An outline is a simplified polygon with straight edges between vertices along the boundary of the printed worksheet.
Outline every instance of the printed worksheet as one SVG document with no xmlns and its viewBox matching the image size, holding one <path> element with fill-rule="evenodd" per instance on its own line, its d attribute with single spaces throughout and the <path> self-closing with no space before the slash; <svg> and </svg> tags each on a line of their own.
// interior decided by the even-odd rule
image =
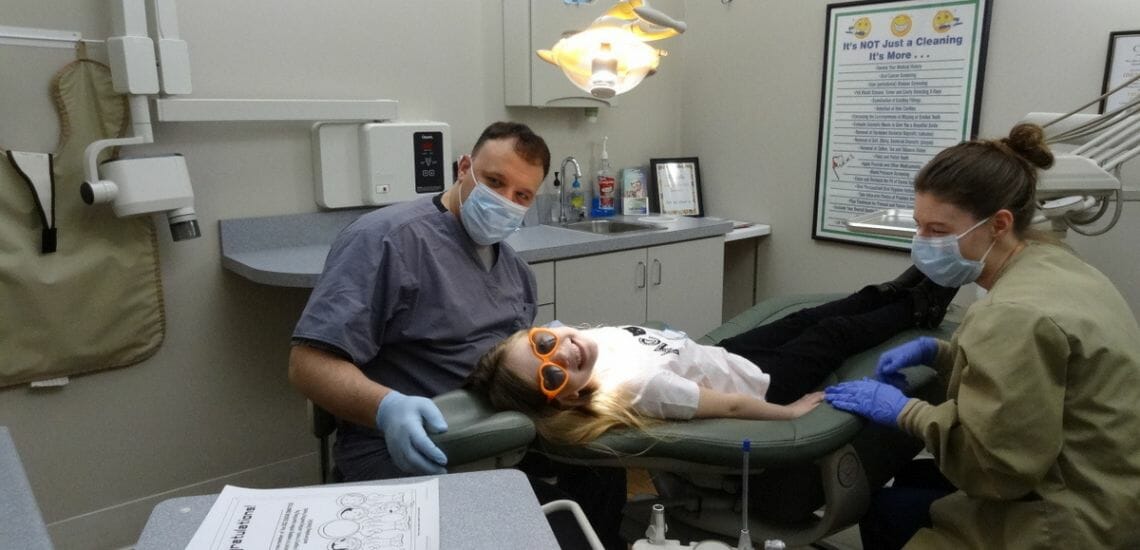
<svg viewBox="0 0 1140 550">
<path fill-rule="evenodd" d="M 261 490 L 226 486 L 209 512 L 188 546 L 187 550 L 372 550 L 390 549 L 413 550 L 439 550 L 439 532 L 438 479 L 408 484 L 343 485 L 320 487 Z"/>
</svg>

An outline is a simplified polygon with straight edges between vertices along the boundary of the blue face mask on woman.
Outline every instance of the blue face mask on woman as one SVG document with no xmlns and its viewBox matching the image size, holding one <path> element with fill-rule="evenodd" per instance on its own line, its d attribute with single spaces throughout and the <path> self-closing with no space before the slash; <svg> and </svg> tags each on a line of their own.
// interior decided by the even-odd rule
<svg viewBox="0 0 1140 550">
<path fill-rule="evenodd" d="M 470 169 L 475 186 L 465 201 L 461 200 L 460 219 L 468 234 L 476 243 L 485 246 L 494 244 L 503 240 L 520 227 L 528 208 L 513 202 L 476 180 L 473 165 Z"/>
<path fill-rule="evenodd" d="M 996 243 L 996 238 L 980 260 L 970 260 L 962 257 L 958 244 L 959 240 L 988 221 L 988 216 L 959 235 L 950 235 L 942 237 L 924 237 L 916 235 L 912 242 L 911 257 L 915 266 L 934 283 L 944 287 L 959 287 L 975 281 L 980 275 L 983 269 L 985 259 Z"/>
</svg>

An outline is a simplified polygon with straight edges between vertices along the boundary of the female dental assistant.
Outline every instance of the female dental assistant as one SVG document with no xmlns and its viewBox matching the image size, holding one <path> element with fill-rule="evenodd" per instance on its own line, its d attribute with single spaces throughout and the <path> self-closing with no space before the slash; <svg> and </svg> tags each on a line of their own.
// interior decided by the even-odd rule
<svg viewBox="0 0 1140 550">
<path fill-rule="evenodd" d="M 928 495 L 912 518 L 880 513 L 882 504 L 898 486 L 878 492 L 862 527 L 865 548 L 1041 548 L 1140 548 L 1140 329 L 1126 302 L 1107 278 L 1066 249 L 1028 229 L 1035 207 L 1036 170 L 1053 164 L 1039 127 L 1019 124 L 1006 139 L 965 142 L 937 154 L 915 177 L 915 218 L 918 228 L 911 254 L 916 265 L 932 280 L 947 287 L 975 282 L 989 293 L 969 308 L 951 342 L 920 338 L 883 353 L 875 380 L 848 382 L 827 388 L 826 398 L 833 406 L 903 430 L 923 440 L 938 469 L 954 488 L 914 493 Z M 900 369 L 922 364 L 934 366 L 947 389 L 945 401 L 937 405 L 905 396 Z"/>
</svg>

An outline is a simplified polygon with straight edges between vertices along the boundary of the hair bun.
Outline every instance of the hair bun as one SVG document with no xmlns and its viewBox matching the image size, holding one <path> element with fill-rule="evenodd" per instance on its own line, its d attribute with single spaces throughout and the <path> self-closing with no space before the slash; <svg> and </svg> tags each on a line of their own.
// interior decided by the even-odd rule
<svg viewBox="0 0 1140 550">
<path fill-rule="evenodd" d="M 1039 125 L 1023 123 L 1012 128 L 1008 137 L 1002 139 L 1001 141 L 1017 154 L 1039 168 L 1045 169 L 1051 167 L 1054 161 L 1054 156 L 1046 144 L 1044 131 Z"/>
</svg>

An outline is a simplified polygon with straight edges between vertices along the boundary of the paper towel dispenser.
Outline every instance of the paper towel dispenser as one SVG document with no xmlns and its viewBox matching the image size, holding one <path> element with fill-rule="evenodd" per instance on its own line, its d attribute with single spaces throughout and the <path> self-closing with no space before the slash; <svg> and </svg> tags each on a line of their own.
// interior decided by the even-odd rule
<svg viewBox="0 0 1140 550">
<path fill-rule="evenodd" d="M 393 121 L 366 123 L 317 123 L 312 130 L 316 203 L 325 208 L 387 205 L 442 192 L 452 183 L 450 132 L 447 123 L 427 121 Z"/>
</svg>

